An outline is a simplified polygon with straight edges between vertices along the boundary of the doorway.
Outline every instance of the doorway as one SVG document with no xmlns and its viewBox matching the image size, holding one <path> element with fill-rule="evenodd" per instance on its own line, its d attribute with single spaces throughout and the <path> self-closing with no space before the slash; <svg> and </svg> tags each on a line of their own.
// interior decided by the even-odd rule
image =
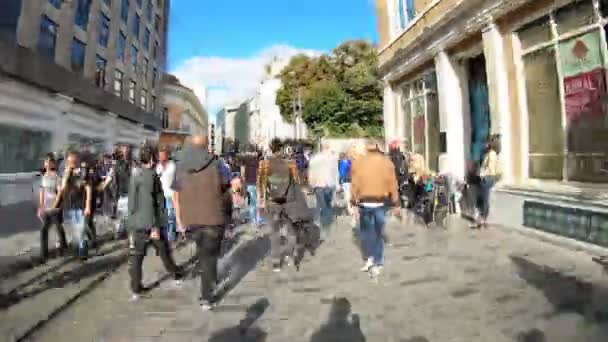
<svg viewBox="0 0 608 342">
<path fill-rule="evenodd" d="M 482 54 L 468 60 L 468 70 L 469 80 L 468 84 L 469 90 L 470 115 L 471 129 L 469 160 L 477 166 L 481 165 L 486 142 L 490 134 L 490 128 L 491 124 L 488 87 L 486 69 L 486 63 L 484 55 Z"/>
</svg>

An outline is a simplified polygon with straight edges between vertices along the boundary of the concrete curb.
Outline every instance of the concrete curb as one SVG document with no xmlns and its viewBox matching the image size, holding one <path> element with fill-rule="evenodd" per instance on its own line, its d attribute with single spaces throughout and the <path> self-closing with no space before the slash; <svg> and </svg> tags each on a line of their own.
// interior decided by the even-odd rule
<svg viewBox="0 0 608 342">
<path fill-rule="evenodd" d="M 490 224 L 501 229 L 515 232 L 519 234 L 571 250 L 579 252 L 581 251 L 587 253 L 592 257 L 608 255 L 608 248 L 603 247 L 574 239 L 549 233 L 526 227 L 514 227 L 496 224 Z"/>
</svg>

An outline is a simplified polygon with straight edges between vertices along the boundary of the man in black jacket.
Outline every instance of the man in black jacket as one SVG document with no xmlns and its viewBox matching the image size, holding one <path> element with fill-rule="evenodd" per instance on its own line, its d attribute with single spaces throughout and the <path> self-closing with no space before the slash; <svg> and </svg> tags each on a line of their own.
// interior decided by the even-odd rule
<svg viewBox="0 0 608 342">
<path fill-rule="evenodd" d="M 172 256 L 166 234 L 161 234 L 161 228 L 167 225 L 167 215 L 162 185 L 153 167 L 154 163 L 153 159 L 154 151 L 149 147 L 143 147 L 140 156 L 141 168 L 137 168 L 130 179 L 127 227 L 129 231 L 129 271 L 131 278 L 131 289 L 133 293 L 132 300 L 137 300 L 143 289 L 141 282 L 142 278 L 142 265 L 148 244 L 153 244 L 158 252 L 167 271 L 173 275 L 177 283 L 181 283 L 181 273 Z"/>
</svg>

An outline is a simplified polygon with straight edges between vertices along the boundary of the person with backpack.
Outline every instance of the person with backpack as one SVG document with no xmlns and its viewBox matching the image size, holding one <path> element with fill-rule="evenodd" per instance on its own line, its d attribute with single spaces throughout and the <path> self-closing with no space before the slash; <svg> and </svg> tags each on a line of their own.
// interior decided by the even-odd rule
<svg viewBox="0 0 608 342">
<path fill-rule="evenodd" d="M 221 249 L 225 226 L 223 183 L 218 162 L 208 151 L 208 137 L 204 135 L 196 135 L 192 137 L 191 143 L 184 148 L 176 165 L 176 175 L 172 186 L 176 217 L 179 229 L 186 232 L 187 236 L 196 242 L 198 272 L 201 277 L 201 290 L 200 304 L 203 311 L 214 309 L 219 299 L 215 292 L 218 281 L 218 261 Z"/>
<path fill-rule="evenodd" d="M 502 175 L 502 171 L 500 167 L 498 155 L 500 150 L 499 143 L 499 137 L 493 134 L 488 141 L 479 172 L 479 179 L 478 208 L 478 215 L 474 224 L 471 228 L 477 229 L 482 228 L 487 228 L 487 219 L 489 215 L 490 205 L 490 196 L 492 188 Z"/>
<path fill-rule="evenodd" d="M 298 180 L 296 167 L 295 163 L 290 162 L 280 155 L 281 145 L 278 140 L 274 140 L 271 144 L 272 155 L 260 162 L 257 178 L 257 184 L 258 194 L 265 210 L 269 222 L 271 227 L 271 257 L 274 272 L 280 272 L 289 256 L 292 256 L 295 248 L 295 235 L 293 232 L 293 228 L 288 220 L 287 206 L 294 201 L 294 187 Z M 285 244 L 282 243 L 284 238 L 287 240 Z"/>
<path fill-rule="evenodd" d="M 167 234 L 160 228 L 166 226 L 167 220 L 167 211 L 162 183 L 154 168 L 154 153 L 151 147 L 146 146 L 141 149 L 140 154 L 141 167 L 134 169 L 130 182 L 128 193 L 129 197 L 127 223 L 129 242 L 129 263 L 130 285 L 132 293 L 131 300 L 138 300 L 144 289 L 142 285 L 142 266 L 148 244 L 153 244 L 167 271 L 172 274 L 177 284 L 181 283 L 182 275 L 172 256 Z"/>
</svg>

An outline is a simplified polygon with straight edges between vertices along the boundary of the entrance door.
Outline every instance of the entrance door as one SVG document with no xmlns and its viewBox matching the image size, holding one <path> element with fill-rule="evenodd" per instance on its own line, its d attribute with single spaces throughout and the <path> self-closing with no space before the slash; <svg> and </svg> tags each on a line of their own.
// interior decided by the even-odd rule
<svg viewBox="0 0 608 342">
<path fill-rule="evenodd" d="M 488 89 L 485 58 L 482 54 L 469 60 L 468 68 L 469 80 L 470 113 L 471 117 L 471 147 L 469 159 L 477 165 L 481 163 L 486 142 L 490 133 L 490 113 Z"/>
</svg>

